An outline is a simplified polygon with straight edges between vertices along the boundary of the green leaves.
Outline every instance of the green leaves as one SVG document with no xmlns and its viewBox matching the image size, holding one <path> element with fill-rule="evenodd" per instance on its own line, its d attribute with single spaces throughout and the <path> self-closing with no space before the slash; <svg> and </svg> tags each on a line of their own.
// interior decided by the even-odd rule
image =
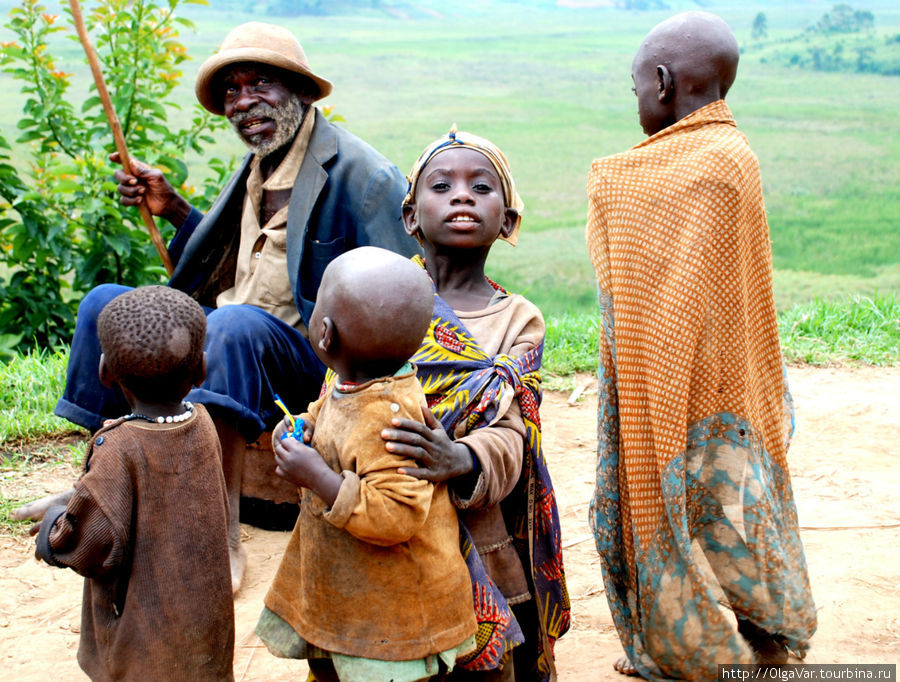
<svg viewBox="0 0 900 682">
<path fill-rule="evenodd" d="M 90 83 L 91 95 L 77 108 L 69 98 L 70 74 L 59 70 L 48 37 L 61 31 L 78 43 L 68 6 L 62 16 L 51 14 L 36 0 L 26 0 L 11 10 L 6 26 L 17 38 L 0 46 L 0 68 L 20 85 L 25 101 L 14 140 L 0 139 L 0 355 L 15 341 L 19 350 L 55 346 L 70 340 L 77 304 L 89 289 L 102 282 L 115 282 L 134 286 L 164 281 L 165 273 L 136 209 L 121 207 L 112 177 L 116 167 L 107 158 L 115 148 L 109 124 L 95 85 Z M 193 25 L 173 15 L 180 0 L 98 0 L 81 6 L 88 32 L 100 60 L 106 84 L 132 156 L 163 168 L 173 185 L 189 196 L 195 191 L 185 185 L 188 170 L 182 160 L 188 149 L 199 153 L 212 139 L 211 132 L 224 126 L 224 121 L 212 118 L 198 105 L 193 116 L 172 116 L 177 121 L 191 120 L 187 127 L 177 128 L 168 119 L 179 109 L 170 96 L 183 77 L 178 65 L 190 58 L 179 40 L 179 28 Z M 204 209 L 229 170 L 217 160 L 211 162 L 209 175 L 216 187 L 200 189 L 195 204 Z M 12 142 L 16 144 L 17 165 L 7 163 Z M 160 226 L 164 240 L 175 232 L 168 224 Z"/>
</svg>

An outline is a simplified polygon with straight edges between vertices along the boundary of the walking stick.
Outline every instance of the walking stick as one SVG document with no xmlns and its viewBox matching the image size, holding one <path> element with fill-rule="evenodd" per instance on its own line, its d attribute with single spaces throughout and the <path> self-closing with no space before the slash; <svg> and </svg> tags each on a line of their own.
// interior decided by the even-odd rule
<svg viewBox="0 0 900 682">
<path fill-rule="evenodd" d="M 90 41 L 82 16 L 78 0 L 69 0 L 75 27 L 88 59 L 96 87 L 112 131 L 115 143 L 123 169 L 126 173 L 133 174 L 131 160 L 126 145 L 122 129 L 107 89 L 96 52 Z M 170 276 L 174 269 L 169 254 L 160 234 L 154 219 L 144 201 L 138 207 L 146 227 L 168 273 Z"/>
</svg>

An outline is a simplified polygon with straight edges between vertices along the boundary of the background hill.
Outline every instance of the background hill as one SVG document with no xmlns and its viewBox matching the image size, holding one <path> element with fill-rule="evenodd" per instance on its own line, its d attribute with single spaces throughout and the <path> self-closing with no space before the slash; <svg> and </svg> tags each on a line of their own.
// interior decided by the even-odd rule
<svg viewBox="0 0 900 682">
<path fill-rule="evenodd" d="M 314 69 L 335 83 L 335 91 L 325 102 L 346 119 L 345 125 L 407 170 L 423 147 L 454 124 L 495 140 L 508 154 L 526 206 L 520 245 L 515 249 L 499 243 L 489 261 L 492 274 L 507 286 L 529 296 L 549 315 L 594 310 L 594 284 L 582 237 L 586 212 L 585 180 L 592 159 L 628 148 L 642 139 L 631 88 L 630 63 L 640 38 L 657 22 L 682 9 L 704 8 L 722 15 L 732 26 L 744 51 L 737 80 L 727 100 L 760 159 L 773 242 L 777 301 L 781 310 L 814 297 L 900 292 L 900 140 L 896 113 L 900 108 L 899 78 L 856 67 L 874 63 L 887 73 L 900 48 L 900 5 L 884 0 L 870 0 L 849 10 L 870 13 L 871 23 L 847 33 L 808 29 L 845 13 L 824 2 L 596 2 L 575 0 L 516 2 L 279 2 L 239 3 L 232 0 L 211 0 L 210 6 L 184 5 L 178 10 L 193 20 L 198 30 L 180 35 L 193 58 L 184 69 L 179 94 L 187 117 L 194 102 L 192 84 L 198 66 L 233 25 L 249 20 L 273 21 L 292 29 L 302 42 Z M 0 128 L 11 142 L 21 107 L 18 83 L 0 73 L 5 96 L 0 101 Z M 90 78 L 79 44 L 65 41 L 59 48 L 66 62 L 58 67 L 74 73 L 72 90 L 87 96 Z M 243 154 L 240 143 L 226 132 L 210 155 L 229 157 Z M 199 185 L 206 171 L 204 158 L 188 158 L 193 183 Z M 48 12 L 61 13 L 60 3 L 45 2 Z M 316 14 L 284 16 L 302 7 Z M 0 0 L 3 17 L 14 3 Z M 762 12 L 765 32 L 758 30 Z"/>
</svg>

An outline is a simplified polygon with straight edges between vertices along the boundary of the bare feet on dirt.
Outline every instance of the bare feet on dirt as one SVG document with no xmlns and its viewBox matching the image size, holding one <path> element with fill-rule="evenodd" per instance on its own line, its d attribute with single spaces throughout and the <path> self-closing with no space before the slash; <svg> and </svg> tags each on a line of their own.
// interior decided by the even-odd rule
<svg viewBox="0 0 900 682">
<path fill-rule="evenodd" d="M 640 677 L 639 673 L 628 657 L 623 655 L 614 662 L 613 668 L 622 675 Z"/>
<path fill-rule="evenodd" d="M 229 544 L 229 554 L 233 594 L 237 594 L 242 584 L 246 570 L 247 560 L 247 555 L 239 536 L 236 541 L 232 539 Z"/>
</svg>

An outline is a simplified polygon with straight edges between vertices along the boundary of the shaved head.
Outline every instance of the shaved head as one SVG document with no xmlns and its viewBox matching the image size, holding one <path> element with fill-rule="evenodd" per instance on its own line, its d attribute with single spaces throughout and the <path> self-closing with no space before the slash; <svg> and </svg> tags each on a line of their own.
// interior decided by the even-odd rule
<svg viewBox="0 0 900 682">
<path fill-rule="evenodd" d="M 638 90 L 641 84 L 645 86 L 643 94 L 646 99 L 638 102 L 643 126 L 647 134 L 653 134 L 702 106 L 725 97 L 735 79 L 739 57 L 739 48 L 732 30 L 724 20 L 713 14 L 701 11 L 691 11 L 678 14 L 656 25 L 643 40 L 634 58 L 631 72 Z M 659 104 L 650 101 L 655 96 Z M 639 101 L 643 93 L 638 92 Z M 644 120 L 645 109 L 648 120 Z"/>
<path fill-rule="evenodd" d="M 390 251 L 375 247 L 359 247 L 336 257 L 325 269 L 310 326 L 319 325 L 323 317 L 330 318 L 335 328 L 336 343 L 330 352 L 341 355 L 346 362 L 366 368 L 373 374 L 389 374 L 400 368 L 418 349 L 430 324 L 433 308 L 433 287 L 425 270 L 408 259 Z"/>
</svg>

